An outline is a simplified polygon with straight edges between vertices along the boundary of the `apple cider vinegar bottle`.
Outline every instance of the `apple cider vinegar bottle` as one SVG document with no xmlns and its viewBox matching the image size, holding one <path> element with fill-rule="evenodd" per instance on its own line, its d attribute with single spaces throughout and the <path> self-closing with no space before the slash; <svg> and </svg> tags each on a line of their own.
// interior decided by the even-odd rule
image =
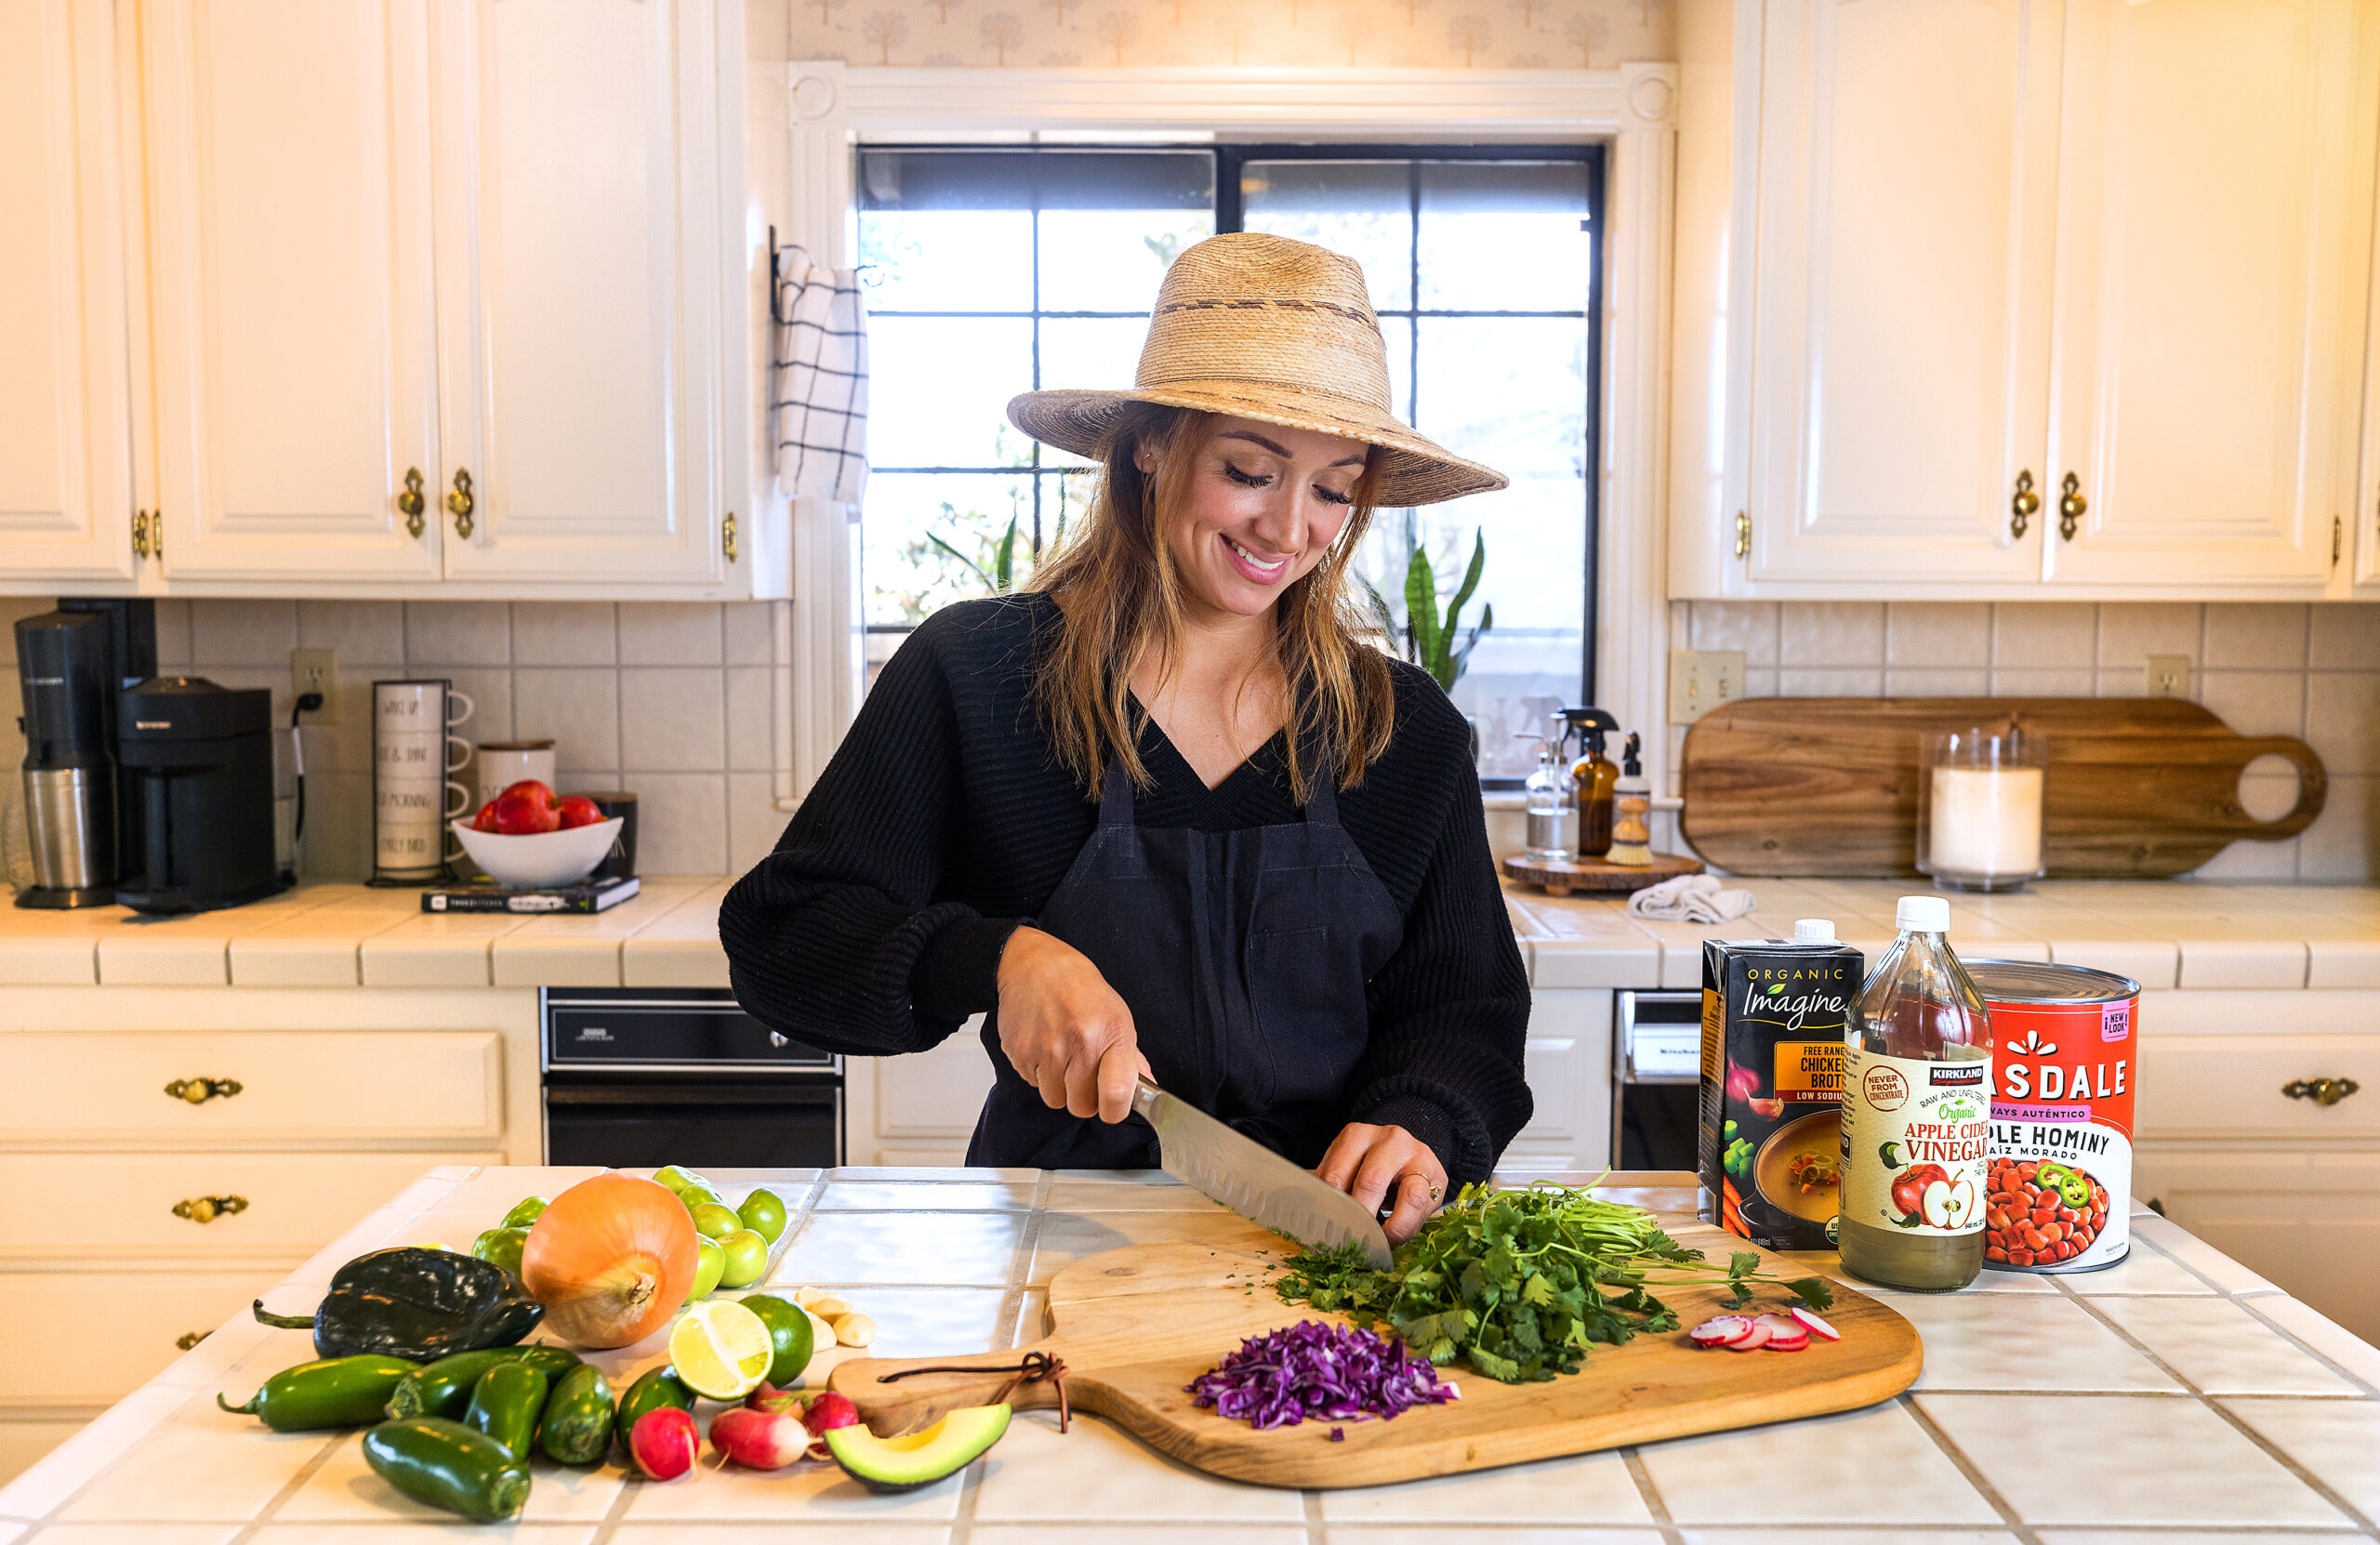
<svg viewBox="0 0 2380 1545">
<path fill-rule="evenodd" d="M 1983 1000 L 1947 941 L 1950 905 L 1940 896 L 1909 896 L 1897 904 L 1897 938 L 1868 978 L 1846 1026 L 1842 1112 L 1841 1208 L 1837 1244 L 1845 1271 L 1879 1285 L 1909 1290 L 1945 1291 L 1964 1288 L 1977 1276 L 1983 1260 L 1990 1085 L 1991 1028 Z"/>
</svg>

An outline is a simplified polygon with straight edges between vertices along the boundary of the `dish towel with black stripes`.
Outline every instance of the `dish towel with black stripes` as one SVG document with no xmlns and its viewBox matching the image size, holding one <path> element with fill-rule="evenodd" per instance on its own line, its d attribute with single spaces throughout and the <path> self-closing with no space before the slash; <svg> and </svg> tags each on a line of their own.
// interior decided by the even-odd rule
<svg viewBox="0 0 2380 1545">
<path fill-rule="evenodd" d="M 780 488 L 787 497 L 829 499 L 857 506 L 864 492 L 868 379 L 866 307 L 855 270 L 830 268 L 814 262 L 804 249 L 792 245 L 774 254 L 771 410 Z"/>
</svg>

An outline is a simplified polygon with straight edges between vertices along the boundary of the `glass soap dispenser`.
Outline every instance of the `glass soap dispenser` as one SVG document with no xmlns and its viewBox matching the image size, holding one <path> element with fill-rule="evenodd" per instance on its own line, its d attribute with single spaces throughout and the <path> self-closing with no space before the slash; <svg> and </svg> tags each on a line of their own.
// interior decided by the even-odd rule
<svg viewBox="0 0 2380 1545">
<path fill-rule="evenodd" d="M 1571 825 L 1574 811 L 1570 777 L 1561 759 L 1565 742 L 1560 717 L 1555 715 L 1551 736 L 1540 738 L 1538 766 L 1525 783 L 1527 842 L 1527 857 L 1540 863 L 1564 862 L 1572 857 Z"/>
</svg>

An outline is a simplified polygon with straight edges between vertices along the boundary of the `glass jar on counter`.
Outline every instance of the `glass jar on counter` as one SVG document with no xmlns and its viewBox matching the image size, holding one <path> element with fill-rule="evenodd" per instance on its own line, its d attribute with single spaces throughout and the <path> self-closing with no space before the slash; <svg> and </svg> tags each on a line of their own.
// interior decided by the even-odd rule
<svg viewBox="0 0 2380 1545">
<path fill-rule="evenodd" d="M 1941 890 L 2003 891 L 2018 890 L 2045 872 L 2043 838 L 2047 744 L 2041 733 L 2012 724 L 1958 730 L 1928 735 L 1919 788 L 1916 865 Z"/>
</svg>

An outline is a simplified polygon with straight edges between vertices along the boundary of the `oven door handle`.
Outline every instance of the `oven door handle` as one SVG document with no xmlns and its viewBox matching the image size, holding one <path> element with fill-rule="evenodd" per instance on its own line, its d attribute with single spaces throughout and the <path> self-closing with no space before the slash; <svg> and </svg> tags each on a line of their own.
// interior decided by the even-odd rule
<svg viewBox="0 0 2380 1545">
<path fill-rule="evenodd" d="M 547 1084 L 544 1096 L 549 1106 L 707 1105 L 815 1107 L 834 1104 L 840 1086 L 823 1080 L 768 1084 L 666 1083 Z"/>
</svg>

